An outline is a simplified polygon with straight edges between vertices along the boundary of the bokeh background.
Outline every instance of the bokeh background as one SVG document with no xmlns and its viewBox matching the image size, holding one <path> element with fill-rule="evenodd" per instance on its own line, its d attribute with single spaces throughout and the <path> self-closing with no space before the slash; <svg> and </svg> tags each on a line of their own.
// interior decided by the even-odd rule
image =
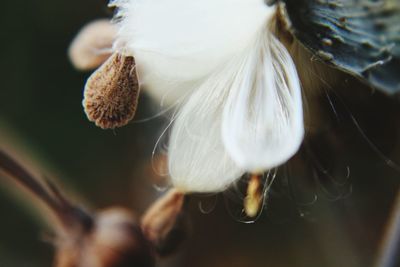
<svg viewBox="0 0 400 267">
<path fill-rule="evenodd" d="M 346 103 L 345 109 L 339 100 L 333 102 L 344 115 L 334 115 L 325 96 L 321 100 L 320 108 L 330 115 L 326 116 L 327 130 L 309 139 L 307 147 L 313 149 L 314 161 L 305 147 L 288 165 L 280 169 L 263 213 L 254 224 L 240 223 L 240 194 L 232 190 L 218 196 L 195 196 L 190 199 L 188 238 L 177 253 L 161 261 L 159 266 L 219 266 L 246 267 L 250 266 L 293 267 L 364 267 L 372 264 L 400 182 L 400 173 L 388 165 L 369 142 L 373 143 L 383 154 L 400 163 L 398 118 L 400 114 L 398 101 L 364 89 L 359 83 L 349 78 L 338 90 Z M 113 14 L 106 7 L 106 1 L 94 0 L 28 0 L 24 1 L 3 1 L 0 19 L 3 33 L 0 44 L 0 147 L 17 151 L 45 175 L 54 178 L 75 199 L 94 209 L 117 205 L 127 206 L 139 214 L 160 194 L 152 185 L 155 174 L 151 166 L 151 156 L 154 145 L 167 121 L 161 117 L 144 122 L 138 122 L 114 131 L 103 131 L 87 121 L 81 103 L 84 83 L 90 73 L 77 72 L 68 61 L 67 50 L 70 42 L 81 27 L 94 19 L 108 17 Z M 11 267 L 52 266 L 53 250 L 45 235 L 50 231 L 43 213 L 25 197 L 25 192 L 20 191 L 0 175 L 0 266 Z M 145 119 L 157 113 L 157 107 L 143 94 L 136 119 Z M 352 116 L 358 119 L 359 127 L 355 125 Z M 351 93 L 342 88 L 354 89 Z"/>
</svg>

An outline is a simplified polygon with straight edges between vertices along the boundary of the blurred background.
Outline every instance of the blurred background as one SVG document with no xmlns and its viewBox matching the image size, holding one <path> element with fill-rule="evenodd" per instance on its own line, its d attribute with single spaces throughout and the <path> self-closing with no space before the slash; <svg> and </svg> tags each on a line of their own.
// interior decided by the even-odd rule
<svg viewBox="0 0 400 267">
<path fill-rule="evenodd" d="M 190 199 L 189 236 L 177 253 L 161 261 L 159 266 L 222 266 L 243 267 L 248 266 L 295 267 L 360 267 L 371 266 L 376 253 L 400 183 L 400 173 L 386 163 L 388 157 L 400 164 L 399 127 L 400 106 L 398 102 L 364 88 L 358 82 L 348 77 L 345 86 L 339 88 L 340 98 L 322 96 L 317 107 L 327 114 L 324 118 L 326 130 L 308 137 L 302 150 L 286 165 L 278 170 L 278 175 L 267 200 L 264 212 L 254 223 L 244 223 L 240 214 L 241 194 L 234 189 L 218 196 L 195 196 Z M 152 184 L 156 176 L 151 166 L 151 154 L 156 141 L 167 121 L 160 117 L 144 122 L 134 122 L 126 127 L 112 131 L 103 131 L 87 120 L 81 104 L 84 83 L 90 74 L 77 72 L 68 61 L 67 50 L 72 39 L 83 25 L 97 18 L 111 17 L 112 13 L 106 7 L 107 1 L 93 0 L 77 1 L 28 0 L 24 1 L 5 1 L 0 19 L 2 27 L 0 71 L 1 75 L 0 104 L 0 147 L 14 150 L 46 176 L 53 178 L 78 201 L 93 209 L 119 205 L 128 207 L 141 214 L 159 194 Z M 45 235 L 50 231 L 40 210 L 33 206 L 25 194 L 0 176 L 0 266 L 11 267 L 51 266 L 54 250 Z M 157 113 L 156 105 L 142 94 L 136 120 L 146 119 Z M 336 108 L 334 113 L 331 108 L 331 101 Z"/>
</svg>

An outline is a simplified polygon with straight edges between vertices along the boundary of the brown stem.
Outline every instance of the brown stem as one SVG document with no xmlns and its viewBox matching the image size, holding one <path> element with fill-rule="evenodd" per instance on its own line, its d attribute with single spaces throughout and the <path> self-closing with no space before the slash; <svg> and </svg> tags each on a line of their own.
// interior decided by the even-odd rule
<svg viewBox="0 0 400 267">
<path fill-rule="evenodd" d="M 73 205 L 65 199 L 57 187 L 48 180 L 46 180 L 47 188 L 35 177 L 4 151 L 0 150 L 0 170 L 3 170 L 8 176 L 28 190 L 33 193 L 33 195 L 42 201 L 52 211 L 63 227 L 67 229 L 71 222 L 71 220 L 77 220 L 85 225 L 90 221 L 90 216 Z"/>
</svg>

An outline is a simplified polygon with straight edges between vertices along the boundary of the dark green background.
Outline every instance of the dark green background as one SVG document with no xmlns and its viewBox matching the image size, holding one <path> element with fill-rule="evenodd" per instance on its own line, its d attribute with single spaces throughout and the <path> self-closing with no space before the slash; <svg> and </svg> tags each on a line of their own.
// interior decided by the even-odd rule
<svg viewBox="0 0 400 267">
<path fill-rule="evenodd" d="M 150 175 L 149 166 L 152 149 L 165 122 L 161 117 L 145 123 L 135 123 L 115 131 L 102 131 L 86 120 L 81 104 L 83 84 L 90 73 L 80 73 L 73 69 L 67 58 L 67 48 L 77 31 L 86 23 L 94 19 L 111 15 L 106 6 L 106 1 L 95 0 L 77 1 L 28 0 L 24 1 L 3 1 L 0 22 L 2 35 L 0 45 L 0 136 L 11 136 L 26 153 L 25 158 L 30 158 L 46 175 L 57 176 L 57 181 L 91 207 L 100 208 L 118 204 L 132 208 L 140 213 L 149 203 L 155 194 L 146 176 Z M 191 218 L 190 237 L 176 256 L 161 264 L 167 266 L 222 266 L 359 267 L 369 266 L 374 255 L 394 196 L 399 184 L 399 173 L 388 167 L 354 129 L 347 137 L 346 145 L 353 144 L 346 155 L 335 155 L 351 158 L 352 176 L 347 185 L 352 184 L 353 192 L 350 196 L 333 201 L 323 195 L 313 204 L 301 205 L 300 201 L 280 193 L 270 200 L 262 217 L 254 224 L 243 224 L 231 217 L 222 199 L 234 202 L 237 198 L 232 192 L 219 197 L 215 208 L 211 214 L 202 214 L 198 208 L 199 198 L 191 200 Z M 17 190 L 15 195 L 9 193 L 11 186 L 4 183 L 0 190 L 0 267 L 23 267 L 50 266 L 53 253 L 52 245 L 42 241 L 41 235 L 49 229 L 41 223 L 41 213 L 28 204 L 27 199 L 17 197 L 26 193 Z M 379 101 L 371 106 L 367 100 L 359 110 L 368 134 L 378 147 L 392 147 L 391 157 L 399 162 L 397 127 L 386 127 L 399 122 L 384 115 L 390 113 L 393 103 L 387 107 L 384 97 L 378 96 Z M 137 118 L 142 119 L 154 114 L 155 110 L 149 99 L 142 95 Z M 0 147 L 13 146 L 9 139 L 2 137 Z M 285 188 L 284 178 L 278 184 Z M 349 101 L 357 103 L 357 98 Z"/>
</svg>

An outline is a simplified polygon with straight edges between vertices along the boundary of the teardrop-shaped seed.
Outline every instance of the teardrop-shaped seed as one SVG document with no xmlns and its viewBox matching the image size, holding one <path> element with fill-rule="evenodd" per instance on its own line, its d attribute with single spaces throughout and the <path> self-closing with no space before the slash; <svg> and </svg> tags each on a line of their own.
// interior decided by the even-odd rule
<svg viewBox="0 0 400 267">
<path fill-rule="evenodd" d="M 134 58 L 130 56 L 123 56 L 115 52 L 100 68 L 91 75 L 86 84 L 85 88 L 83 104 L 88 119 L 103 129 L 112 129 L 126 125 L 133 118 L 136 111 L 140 89 L 138 81 Z"/>
</svg>

